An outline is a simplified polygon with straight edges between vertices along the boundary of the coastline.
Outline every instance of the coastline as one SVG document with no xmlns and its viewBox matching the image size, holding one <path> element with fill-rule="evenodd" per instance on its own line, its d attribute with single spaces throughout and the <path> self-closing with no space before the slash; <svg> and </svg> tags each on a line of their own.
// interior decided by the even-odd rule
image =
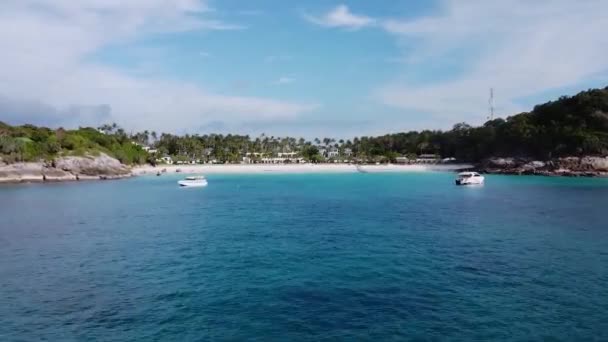
<svg viewBox="0 0 608 342">
<path fill-rule="evenodd" d="M 95 180 L 105 180 L 126 178 L 132 176 L 131 169 L 117 160 L 105 154 L 101 153 L 96 156 L 65 156 L 51 161 L 27 162 L 7 164 L 0 163 L 0 184 L 13 183 L 32 183 Z"/>
<path fill-rule="evenodd" d="M 37 183 L 44 183 L 67 182 L 97 180 L 111 180 L 148 175 L 154 175 L 164 170 L 169 174 L 177 173 L 188 174 L 295 174 L 318 173 L 373 173 L 426 172 L 454 172 L 473 167 L 469 164 L 413 165 L 385 164 L 381 165 L 331 164 L 226 164 L 169 165 L 153 166 L 149 165 L 137 166 L 124 173 L 111 173 L 105 172 L 84 174 L 54 168 L 50 168 L 39 163 L 19 163 L 4 166 L 0 166 L 0 184 Z"/>
<path fill-rule="evenodd" d="M 581 157 L 564 157 L 543 161 L 526 158 L 490 158 L 481 162 L 477 167 L 480 172 L 491 174 L 518 175 L 531 175 L 561 177 L 608 177 L 608 157 L 586 156 Z"/>
<path fill-rule="evenodd" d="M 77 175 L 71 174 L 55 176 L 51 175 L 33 174 L 24 174 L 22 175 L 13 175 L 5 177 L 0 177 L 0 186 L 6 184 L 35 183 L 54 183 L 71 182 L 86 181 L 109 180 L 115 180 L 129 178 L 134 176 L 133 174 L 111 175 Z"/>
<path fill-rule="evenodd" d="M 205 174 L 246 174 L 287 173 L 354 173 L 358 172 L 365 173 L 400 172 L 426 172 L 441 171 L 448 172 L 471 168 L 473 165 L 465 164 L 458 164 L 424 165 L 420 164 L 412 165 L 387 164 L 379 165 L 332 164 L 327 163 L 319 164 L 214 164 L 192 165 L 173 165 L 149 166 L 140 166 L 132 168 L 132 174 L 136 176 L 143 175 L 153 175 L 164 170 L 168 173 L 176 173 L 180 172 L 186 174 L 200 173 Z"/>
<path fill-rule="evenodd" d="M 475 169 L 485 174 L 528 175 L 559 177 L 608 177 L 608 158 L 594 157 L 570 157 L 557 159 L 549 162 L 533 161 L 525 159 L 505 158 L 491 158 L 479 164 L 396 164 L 365 165 L 336 163 L 266 164 L 195 164 L 173 165 L 141 165 L 130 168 L 105 155 L 94 157 L 68 157 L 57 160 L 53 165 L 41 162 L 0 165 L 0 184 L 68 182 L 98 180 L 113 180 L 160 173 L 203 174 L 293 174 L 320 173 L 393 173 L 418 172 L 455 172 Z"/>
</svg>

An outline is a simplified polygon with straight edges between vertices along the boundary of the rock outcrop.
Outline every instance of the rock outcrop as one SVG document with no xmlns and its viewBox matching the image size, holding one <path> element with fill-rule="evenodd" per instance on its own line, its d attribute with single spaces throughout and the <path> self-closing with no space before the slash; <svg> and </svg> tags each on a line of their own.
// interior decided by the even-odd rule
<svg viewBox="0 0 608 342">
<path fill-rule="evenodd" d="M 130 168 L 120 162 L 116 159 L 102 153 L 98 156 L 75 157 L 75 156 L 60 157 L 50 162 L 35 162 L 8 164 L 4 164 L 0 163 L 0 183 L 5 183 L 47 181 L 62 181 L 92 179 L 109 179 L 122 178 L 130 176 L 131 172 Z"/>
<path fill-rule="evenodd" d="M 588 177 L 601 176 L 608 176 L 608 157 L 583 156 L 585 157 L 567 157 L 557 158 L 546 161 L 541 161 L 523 158 L 490 158 L 484 161 L 479 165 L 479 169 L 483 172 L 487 173 L 545 175 L 552 176 L 584 176 Z"/>
<path fill-rule="evenodd" d="M 102 175 L 109 176 L 122 176 L 130 173 L 130 169 L 126 166 L 122 164 L 116 159 L 105 154 L 101 154 L 96 157 L 62 157 L 54 161 L 54 168 L 77 175 L 94 176 L 98 176 Z"/>
</svg>

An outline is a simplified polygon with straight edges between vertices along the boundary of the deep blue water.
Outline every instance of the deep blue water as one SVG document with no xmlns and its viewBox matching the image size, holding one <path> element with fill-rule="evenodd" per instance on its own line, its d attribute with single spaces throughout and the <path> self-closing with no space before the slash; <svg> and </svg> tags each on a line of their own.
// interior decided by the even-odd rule
<svg viewBox="0 0 608 342">
<path fill-rule="evenodd" d="M 210 185 L 203 189 L 179 189 L 176 176 L 148 177 L 109 182 L 0 186 L 0 341 L 93 341 L 196 341 L 219 340 L 299 341 L 314 340 L 561 340 L 608 341 L 608 180 L 490 176 L 485 187 L 467 188 L 453 186 L 453 175 L 440 173 L 385 174 L 208 176 Z"/>
</svg>

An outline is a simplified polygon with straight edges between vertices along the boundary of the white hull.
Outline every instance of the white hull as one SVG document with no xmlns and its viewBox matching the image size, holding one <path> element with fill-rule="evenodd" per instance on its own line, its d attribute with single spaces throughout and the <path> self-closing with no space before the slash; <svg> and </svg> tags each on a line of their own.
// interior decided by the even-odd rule
<svg viewBox="0 0 608 342">
<path fill-rule="evenodd" d="M 208 182 L 205 180 L 197 180 L 193 181 L 187 180 L 181 180 L 177 183 L 182 187 L 204 187 L 208 185 Z"/>
<path fill-rule="evenodd" d="M 480 185 L 484 184 L 485 179 L 483 176 L 476 172 L 463 172 L 459 174 L 458 173 L 458 177 L 455 181 L 455 185 Z"/>
<path fill-rule="evenodd" d="M 483 179 L 465 180 L 456 180 L 456 185 L 480 185 L 484 184 L 484 179 L 482 178 Z"/>
</svg>

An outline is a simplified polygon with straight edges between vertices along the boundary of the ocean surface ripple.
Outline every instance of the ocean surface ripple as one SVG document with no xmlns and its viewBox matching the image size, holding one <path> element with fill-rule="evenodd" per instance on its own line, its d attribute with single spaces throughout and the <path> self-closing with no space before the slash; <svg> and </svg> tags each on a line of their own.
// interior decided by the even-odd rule
<svg viewBox="0 0 608 342">
<path fill-rule="evenodd" d="M 0 188 L 0 341 L 170 341 L 255 340 L 263 341 L 372 340 L 519 340 L 608 341 L 608 228 L 606 212 L 608 201 L 608 180 L 489 176 L 485 187 L 454 187 L 451 173 L 406 173 L 402 174 L 210 175 L 207 189 L 178 189 L 174 175 L 107 182 L 8 186 Z"/>
</svg>

